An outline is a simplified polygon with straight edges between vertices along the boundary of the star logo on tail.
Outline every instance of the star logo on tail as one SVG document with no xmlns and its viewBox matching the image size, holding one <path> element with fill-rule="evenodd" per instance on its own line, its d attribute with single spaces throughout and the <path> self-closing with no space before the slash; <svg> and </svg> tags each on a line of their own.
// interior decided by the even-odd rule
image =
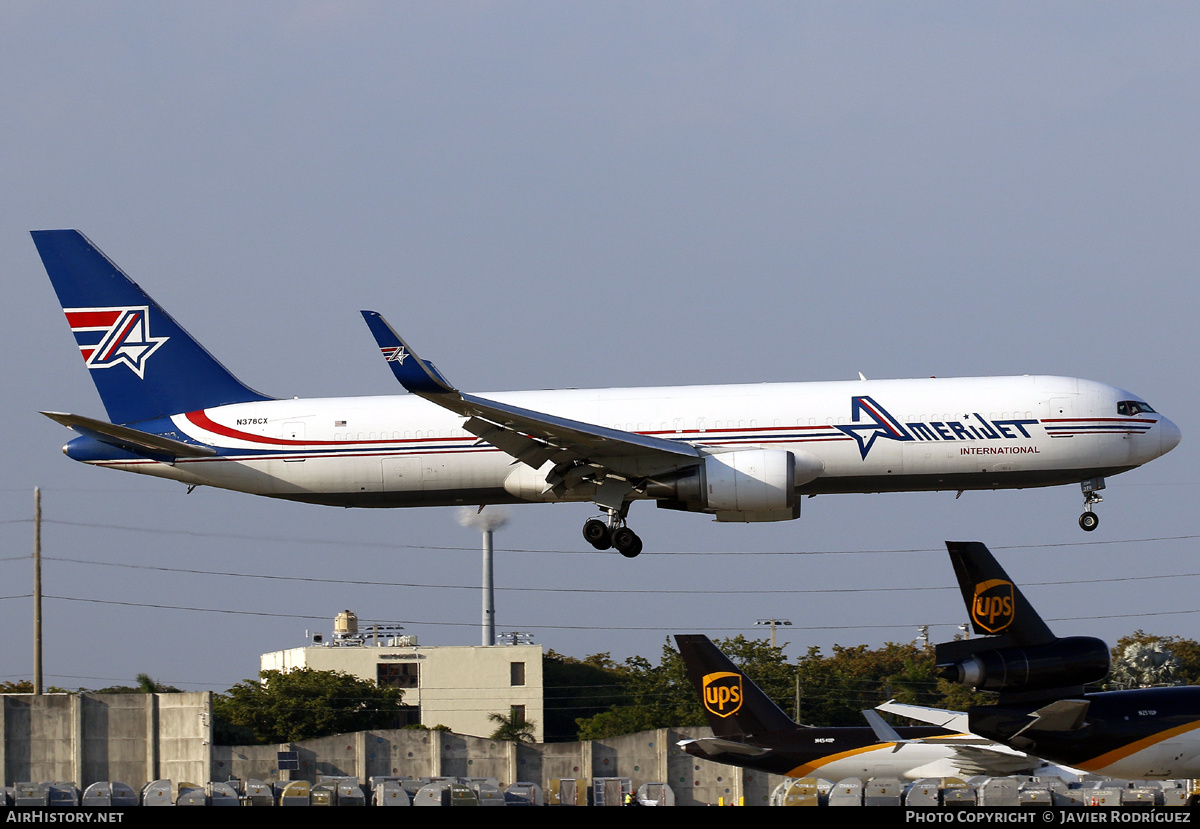
<svg viewBox="0 0 1200 829">
<path fill-rule="evenodd" d="M 124 365 L 134 372 L 140 379 L 144 379 L 147 360 L 170 338 L 151 336 L 148 305 L 123 307 L 63 309 L 88 369 L 104 369 Z"/>
<path fill-rule="evenodd" d="M 402 365 L 404 360 L 410 355 L 402 344 L 401 346 L 381 348 L 381 351 L 387 362 L 395 362 Z"/>
</svg>

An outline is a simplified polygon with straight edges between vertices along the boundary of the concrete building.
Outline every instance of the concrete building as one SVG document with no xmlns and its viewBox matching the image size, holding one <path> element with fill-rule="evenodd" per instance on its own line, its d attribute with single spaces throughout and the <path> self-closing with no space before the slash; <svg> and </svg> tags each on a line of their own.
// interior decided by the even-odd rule
<svg viewBox="0 0 1200 829">
<path fill-rule="evenodd" d="M 411 707 L 410 723 L 432 727 L 442 725 L 457 733 L 487 737 L 495 731 L 497 724 L 488 718 L 493 713 L 508 715 L 515 711 L 524 721 L 532 721 L 538 743 L 544 739 L 542 646 L 536 645 L 458 646 L 419 646 L 415 636 L 397 635 L 397 631 L 375 627 L 359 633 L 355 616 L 347 610 L 338 616 L 333 637 L 327 641 L 318 634 L 311 645 L 261 655 L 261 670 L 288 671 L 299 668 L 339 671 L 383 685 L 403 689 L 405 704 Z"/>
</svg>

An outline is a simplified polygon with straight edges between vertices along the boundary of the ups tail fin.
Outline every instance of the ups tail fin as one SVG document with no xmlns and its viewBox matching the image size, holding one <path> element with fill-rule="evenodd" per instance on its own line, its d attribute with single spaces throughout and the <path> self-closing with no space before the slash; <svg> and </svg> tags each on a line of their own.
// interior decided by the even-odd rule
<svg viewBox="0 0 1200 829">
<path fill-rule="evenodd" d="M 109 417 L 115 424 L 126 424 L 227 404 L 271 399 L 243 385 L 78 230 L 42 230 L 31 234 Z"/>
<path fill-rule="evenodd" d="M 1002 703 L 1063 698 L 1082 693 L 1083 685 L 1103 679 L 1109 670 L 1109 651 L 1104 641 L 1091 637 L 1056 637 L 983 543 L 975 542 L 946 542 L 973 631 L 983 637 L 937 644 L 934 653 L 940 677 L 980 690 L 998 691 Z"/>
<path fill-rule="evenodd" d="M 727 739 L 740 739 L 746 736 L 795 729 L 797 725 L 704 635 L 676 635 L 676 640 L 690 679 L 699 694 L 710 725 L 716 737 Z"/>
<path fill-rule="evenodd" d="M 946 542 L 963 599 L 975 634 L 992 636 L 1005 635 L 1016 645 L 1037 645 L 1053 642 L 1056 638 L 1049 628 L 985 545 L 979 542 Z"/>
</svg>

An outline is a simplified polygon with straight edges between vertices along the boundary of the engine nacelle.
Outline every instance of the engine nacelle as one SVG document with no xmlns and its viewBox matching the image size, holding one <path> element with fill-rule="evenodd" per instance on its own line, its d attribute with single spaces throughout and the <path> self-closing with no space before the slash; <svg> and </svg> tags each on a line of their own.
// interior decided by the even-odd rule
<svg viewBox="0 0 1200 829">
<path fill-rule="evenodd" d="M 823 471 L 823 462 L 811 454 L 773 449 L 746 449 L 704 456 L 702 463 L 665 474 L 647 470 L 645 479 L 633 477 L 636 498 L 654 499 L 660 507 L 712 514 L 717 520 L 746 522 L 790 520 L 799 517 L 800 507 L 795 487 L 814 479 Z M 504 488 L 510 494 L 525 501 L 587 501 L 596 498 L 598 482 L 585 479 L 571 484 L 572 470 L 547 461 L 539 470 L 517 463 L 504 482 Z M 586 466 L 573 468 L 590 472 Z"/>
<path fill-rule="evenodd" d="M 1110 670 L 1110 652 L 1104 641 L 1090 637 L 1067 637 L 1042 645 L 984 650 L 956 661 L 943 663 L 940 658 L 937 667 L 940 677 L 975 689 L 997 691 L 1025 691 L 1081 685 L 1102 680 Z"/>
<path fill-rule="evenodd" d="M 706 456 L 702 465 L 687 470 L 668 483 L 669 490 L 651 493 L 657 497 L 667 496 L 659 501 L 661 507 L 714 514 L 718 521 L 737 521 L 741 522 L 789 520 L 799 517 L 799 502 L 796 497 L 797 481 L 804 482 L 817 476 L 823 467 L 819 459 L 808 456 L 797 457 L 794 452 L 768 449 L 748 449 Z"/>
<path fill-rule="evenodd" d="M 705 508 L 718 512 L 729 511 L 738 512 L 791 509 L 795 503 L 795 474 L 794 455 L 789 451 L 758 449 L 738 451 L 706 456 L 704 466 L 705 490 L 703 497 Z"/>
</svg>

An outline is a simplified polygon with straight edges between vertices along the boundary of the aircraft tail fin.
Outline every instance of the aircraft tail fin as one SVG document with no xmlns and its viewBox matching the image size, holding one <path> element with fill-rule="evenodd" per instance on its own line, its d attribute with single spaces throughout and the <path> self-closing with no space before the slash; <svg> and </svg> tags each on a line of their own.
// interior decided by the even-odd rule
<svg viewBox="0 0 1200 829">
<path fill-rule="evenodd" d="M 143 290 L 77 230 L 41 230 L 31 234 L 111 422 L 127 424 L 220 405 L 271 399 L 245 386 L 195 340 Z"/>
<path fill-rule="evenodd" d="M 1082 693 L 1083 685 L 1103 679 L 1109 671 L 1110 657 L 1106 643 L 1093 637 L 1056 637 L 984 544 L 977 542 L 946 542 L 973 629 L 981 638 L 947 642 L 936 645 L 935 658 L 940 676 L 978 690 L 998 691 L 1001 704 L 1061 698 Z"/>
<path fill-rule="evenodd" d="M 723 653 L 705 635 L 676 635 L 675 638 L 692 683 L 701 696 L 702 704 L 715 737 L 737 740 L 749 735 L 794 729 L 797 725 Z"/>
<path fill-rule="evenodd" d="M 963 599 L 975 634 L 980 635 L 1005 635 L 1010 637 L 1015 645 L 1036 645 L 1054 641 L 1056 637 L 985 545 L 979 542 L 946 542 Z"/>
</svg>

